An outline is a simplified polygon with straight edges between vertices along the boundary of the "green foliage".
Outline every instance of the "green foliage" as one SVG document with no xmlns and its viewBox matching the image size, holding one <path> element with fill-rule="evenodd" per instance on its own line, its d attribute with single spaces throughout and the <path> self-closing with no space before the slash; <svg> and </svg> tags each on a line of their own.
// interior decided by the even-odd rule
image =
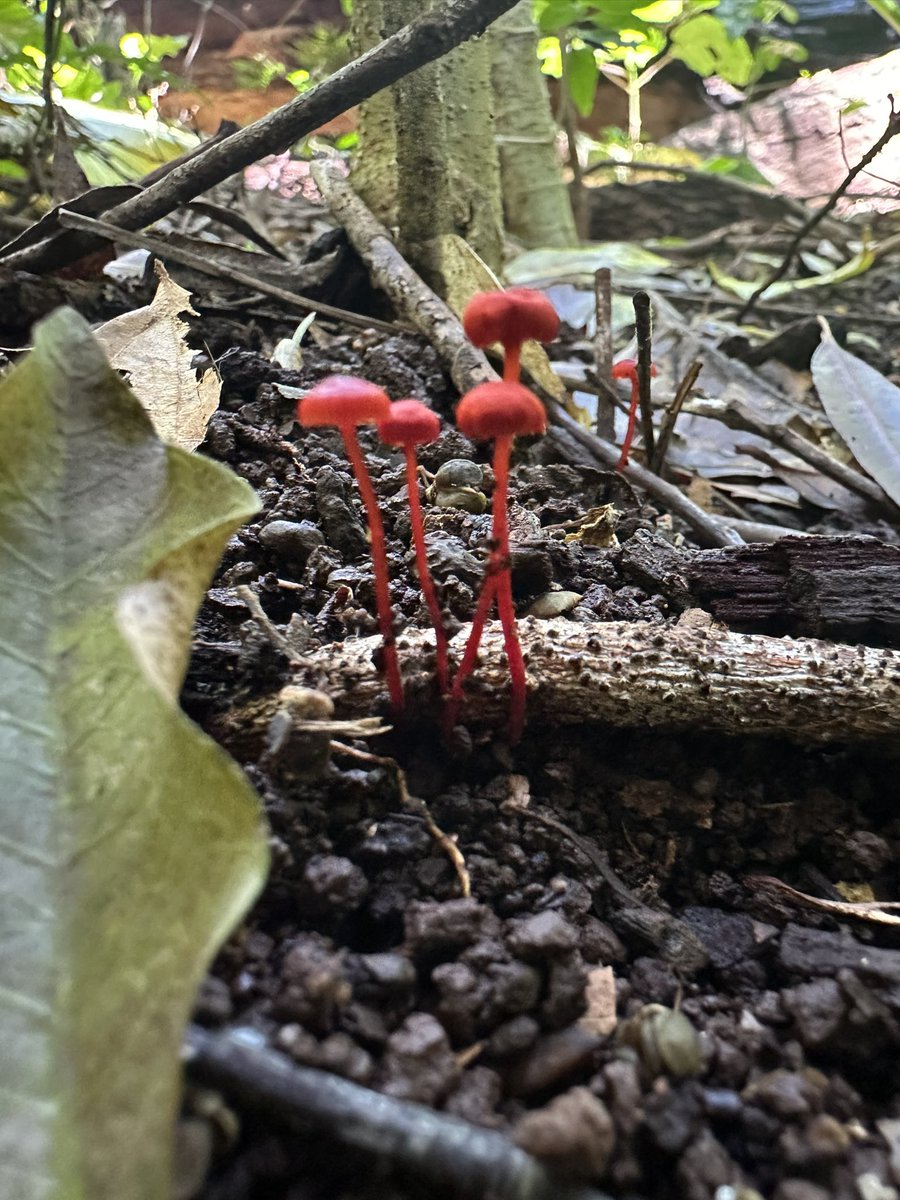
<svg viewBox="0 0 900 1200">
<path fill-rule="evenodd" d="M 123 108 L 140 99 L 149 104 L 142 95 L 144 89 L 176 78 L 162 66 L 164 59 L 178 53 L 187 39 L 170 37 L 147 37 L 138 33 L 126 33 L 116 44 L 92 37 L 82 46 L 66 29 L 59 34 L 54 56 L 53 83 L 60 97 L 83 100 L 107 108 Z M 45 60 L 43 2 L 38 13 L 22 0 L 0 0 L 0 67 L 4 71 L 6 87 L 15 93 L 40 94 Z"/>
<path fill-rule="evenodd" d="M 0 383 L 0 1039 L 2 1053 L 0 1194 L 24 1200 L 162 1200 L 169 1196 L 170 1139 L 179 1096 L 179 1046 L 195 990 L 211 957 L 260 889 L 266 870 L 266 849 L 257 799 L 239 769 L 177 707 L 196 607 L 229 535 L 257 508 L 251 489 L 224 467 L 161 444 L 139 404 L 110 366 L 83 319 L 64 309 L 38 327 L 35 350 Z"/>
<path fill-rule="evenodd" d="M 675 58 L 703 77 L 718 76 L 734 85 L 745 87 L 776 67 L 785 58 L 801 60 L 805 52 L 795 43 L 757 33 L 751 41 L 747 35 L 754 28 L 779 17 L 791 21 L 797 16 L 786 0 L 534 0 L 534 13 L 544 38 L 542 53 L 548 73 L 554 73 L 552 39 L 562 44 L 560 70 L 578 110 L 584 113 L 591 110 L 590 84 L 606 69 L 617 69 L 624 74 L 625 87 L 635 104 L 641 87 L 662 64 Z M 591 71 L 586 55 L 593 55 L 595 71 Z M 879 3 L 892 3 L 896 0 L 875 0 Z"/>
<path fill-rule="evenodd" d="M 870 7 L 896 32 L 900 35 L 900 0 L 868 0 Z"/>
</svg>

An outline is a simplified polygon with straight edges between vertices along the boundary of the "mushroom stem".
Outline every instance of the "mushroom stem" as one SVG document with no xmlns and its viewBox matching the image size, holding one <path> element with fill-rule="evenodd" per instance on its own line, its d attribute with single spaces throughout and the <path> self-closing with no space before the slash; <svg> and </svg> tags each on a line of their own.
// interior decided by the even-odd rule
<svg viewBox="0 0 900 1200">
<path fill-rule="evenodd" d="M 384 669 L 392 708 L 396 716 L 401 714 L 405 705 L 393 625 L 384 529 L 376 496 L 355 431 L 355 426 L 339 426 L 347 453 L 365 507 L 370 534 L 377 614 L 383 642 Z"/>
<path fill-rule="evenodd" d="M 435 630 L 436 672 L 441 695 L 446 696 L 450 689 L 447 637 L 443 625 L 443 617 L 428 564 L 423 518 L 418 489 L 418 472 L 415 446 L 409 443 L 405 447 L 406 474 L 412 533 L 420 585 Z"/>
<path fill-rule="evenodd" d="M 512 342 L 506 343 L 503 368 L 503 380 L 509 382 L 518 382 L 520 378 L 521 368 L 520 364 L 521 358 L 522 342 Z"/>
<path fill-rule="evenodd" d="M 506 435 L 495 439 L 493 466 L 495 481 L 492 505 L 492 547 L 472 626 L 457 673 L 454 679 L 447 711 L 447 727 L 453 729 L 463 695 L 463 684 L 475 665 L 479 645 L 495 598 L 502 629 L 511 683 L 511 696 L 508 734 L 511 744 L 520 740 L 524 725 L 527 682 L 524 661 L 518 639 L 512 595 L 508 537 L 508 501 L 509 467 L 513 437 Z"/>
<path fill-rule="evenodd" d="M 620 456 L 615 468 L 616 471 L 622 471 L 628 465 L 630 450 L 634 435 L 639 398 L 639 386 L 637 377 L 635 373 L 631 378 L 631 389 L 630 406 L 626 433 L 623 441 Z"/>
</svg>

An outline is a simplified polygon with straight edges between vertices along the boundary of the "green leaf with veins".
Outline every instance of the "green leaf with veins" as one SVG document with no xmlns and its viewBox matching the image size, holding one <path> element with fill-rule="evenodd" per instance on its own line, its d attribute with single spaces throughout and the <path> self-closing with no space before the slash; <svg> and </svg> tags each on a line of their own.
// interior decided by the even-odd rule
<svg viewBox="0 0 900 1200">
<path fill-rule="evenodd" d="M 257 798 L 237 766 L 180 712 L 176 699 L 187 663 L 193 615 L 229 535 L 258 507 L 251 489 L 225 468 L 160 443 L 138 402 L 110 367 L 84 320 L 64 309 L 38 327 L 35 350 L 0 382 L 0 1045 L 0 1194 L 22 1200 L 162 1200 L 169 1195 L 170 1139 L 178 1103 L 180 1041 L 197 984 L 212 955 L 261 888 L 268 860 Z"/>
</svg>

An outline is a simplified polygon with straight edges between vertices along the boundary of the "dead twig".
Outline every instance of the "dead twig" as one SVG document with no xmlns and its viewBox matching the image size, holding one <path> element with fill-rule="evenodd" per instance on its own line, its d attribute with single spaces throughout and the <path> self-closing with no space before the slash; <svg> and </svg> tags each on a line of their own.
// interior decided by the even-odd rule
<svg viewBox="0 0 900 1200">
<path fill-rule="evenodd" d="M 792 453 L 822 473 L 878 507 L 894 520 L 898 509 L 875 481 L 841 462 L 778 420 L 768 418 L 736 399 L 726 401 L 700 398 L 694 398 L 687 405 L 686 411 L 692 414 L 720 421 L 731 429 L 756 434 Z"/>
<path fill-rule="evenodd" d="M 613 351 L 612 338 L 612 300 L 611 269 L 600 267 L 594 274 L 595 332 L 593 347 L 595 373 L 600 385 L 594 393 L 598 396 L 595 427 L 598 436 L 612 442 L 614 435 L 614 415 L 617 396 L 612 380 Z"/>
<path fill-rule="evenodd" d="M 676 391 L 674 398 L 666 410 L 660 423 L 660 429 L 653 455 L 648 464 L 651 471 L 657 475 L 661 474 L 662 469 L 678 416 L 686 400 L 695 385 L 703 365 L 700 360 L 695 360 L 689 366 Z"/>
<path fill-rule="evenodd" d="M 739 323 L 744 321 L 755 306 L 757 300 L 775 283 L 784 277 L 791 265 L 803 241 L 833 209 L 855 179 L 877 156 L 893 137 L 900 133 L 900 109 L 896 109 L 893 95 L 889 95 L 890 112 L 886 128 L 879 139 L 847 173 L 844 179 L 829 197 L 827 201 L 801 225 L 790 242 L 781 262 L 766 280 L 756 288 L 739 311 L 736 318 Z"/>
<path fill-rule="evenodd" d="M 663 480 L 635 462 L 630 462 L 621 474 L 633 484 L 661 503 L 690 526 L 701 543 L 709 548 L 743 544 L 743 538 L 728 525 L 702 509 L 675 486 Z M 597 437 L 594 433 L 582 426 L 554 401 L 549 401 L 548 407 L 554 421 L 561 426 L 605 467 L 615 468 L 620 456 L 619 449 Z"/>
<path fill-rule="evenodd" d="M 348 311 L 289 291 L 268 282 L 264 278 L 218 262 L 214 259 L 169 243 L 160 238 L 119 228 L 108 221 L 70 212 L 64 209 L 57 214 L 61 227 L 96 233 L 100 237 L 126 245 L 147 250 L 163 261 L 168 260 L 210 276 L 235 283 L 276 300 L 293 310 L 305 313 L 314 312 L 320 316 L 362 328 L 377 329 L 390 334 L 398 333 L 398 325 Z"/>
<path fill-rule="evenodd" d="M 496 1200 L 609 1200 L 602 1192 L 564 1182 L 502 1134 L 410 1102 L 398 1100 L 320 1070 L 296 1065 L 264 1044 L 261 1038 L 246 1031 L 213 1033 L 192 1024 L 185 1035 L 186 1070 L 193 1080 L 218 1089 L 244 1105 L 263 1110 L 290 1127 L 300 1126 L 328 1136 L 338 1143 L 362 1150 L 460 1196 L 481 1197 L 489 1195 Z"/>
<path fill-rule="evenodd" d="M 637 347 L 637 369 L 640 413 L 645 459 L 649 466 L 653 458 L 655 437 L 654 431 L 651 392 L 652 344 L 652 318 L 650 296 L 644 291 L 637 291 L 632 298 L 635 315 L 635 336 Z"/>
<path fill-rule="evenodd" d="M 465 899 L 471 896 L 471 881 L 464 857 L 453 838 L 440 828 L 434 820 L 425 801 L 409 792 L 405 773 L 395 758 L 358 750 L 341 742 L 331 741 L 332 752 L 343 754 L 359 761 L 386 767 L 394 774 L 402 806 L 422 819 L 429 834 L 451 862 L 460 884 L 461 894 Z"/>
<path fill-rule="evenodd" d="M 518 627 L 528 670 L 530 721 L 551 721 L 554 728 L 569 724 L 707 730 L 732 734 L 782 737 L 803 744 L 866 741 L 881 742 L 887 749 L 900 747 L 900 652 L 815 639 L 738 634 L 713 626 L 698 628 L 686 622 L 671 628 L 636 623 L 602 622 L 589 626 L 561 619 L 524 618 Z M 353 717 L 378 711 L 384 687 L 374 662 L 380 639 L 371 637 L 331 645 L 306 657 L 297 682 L 330 694 L 341 716 Z M 505 661 L 500 623 L 490 624 L 480 650 L 479 686 L 469 697 L 467 711 L 473 725 L 497 725 L 508 717 Z M 398 640 L 398 649 L 408 665 L 407 703 L 425 712 L 435 704 L 430 673 L 412 670 L 412 665 L 425 659 L 430 635 L 409 629 Z M 451 640 L 451 653 L 460 654 L 469 630 L 466 626 Z"/>
</svg>

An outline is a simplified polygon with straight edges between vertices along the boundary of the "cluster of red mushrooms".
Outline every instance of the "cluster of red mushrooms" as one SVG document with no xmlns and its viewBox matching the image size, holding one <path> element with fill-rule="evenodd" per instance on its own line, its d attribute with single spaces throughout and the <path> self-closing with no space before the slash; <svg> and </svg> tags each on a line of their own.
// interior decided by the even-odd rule
<svg viewBox="0 0 900 1200">
<path fill-rule="evenodd" d="M 491 550 L 469 637 L 456 672 L 451 681 L 447 636 L 427 559 L 423 519 L 418 490 L 416 446 L 435 441 L 441 430 L 438 416 L 417 399 L 404 399 L 392 403 L 384 390 L 361 378 L 333 375 L 312 388 L 298 403 L 298 420 L 305 426 L 330 426 L 339 429 L 365 507 L 370 533 L 378 621 L 384 648 L 383 663 L 393 714 L 398 718 L 404 709 L 404 695 L 393 627 L 384 528 L 375 493 L 357 437 L 358 425 L 375 424 L 381 441 L 404 451 L 413 543 L 420 583 L 435 631 L 436 677 L 445 705 L 445 726 L 449 731 L 456 723 L 466 680 L 475 666 L 479 644 L 495 600 L 503 634 L 511 685 L 508 737 L 513 743 L 520 738 L 525 722 L 526 672 L 517 633 L 512 595 L 507 516 L 510 455 L 515 436 L 542 434 L 546 428 L 546 409 L 535 394 L 519 382 L 521 347 L 527 339 L 550 343 L 558 334 L 560 319 L 547 297 L 526 287 L 475 295 L 464 312 L 463 323 L 468 338 L 479 348 L 501 343 L 504 349 L 503 380 L 477 385 L 460 400 L 455 413 L 459 430 L 474 441 L 494 441 Z M 634 363 L 630 363 L 633 392 L 629 428 L 632 435 L 637 402 Z M 623 466 L 627 459 L 630 435 L 623 448 Z"/>
</svg>

